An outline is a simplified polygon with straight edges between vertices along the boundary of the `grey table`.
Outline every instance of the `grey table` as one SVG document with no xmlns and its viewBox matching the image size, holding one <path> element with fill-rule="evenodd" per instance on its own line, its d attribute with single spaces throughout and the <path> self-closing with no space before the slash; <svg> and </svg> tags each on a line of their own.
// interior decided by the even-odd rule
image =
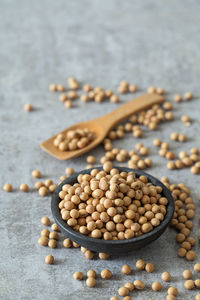
<svg viewBox="0 0 200 300">
<path fill-rule="evenodd" d="M 38 247 L 37 242 L 42 226 L 40 222 L 41 216 L 46 215 L 51 217 L 49 197 L 41 198 L 33 191 L 26 194 L 19 191 L 18 186 L 25 181 L 32 187 L 35 181 L 31 176 L 31 170 L 40 169 L 45 178 L 51 178 L 58 182 L 59 176 L 64 174 L 66 166 L 74 167 L 77 171 L 85 167 L 85 156 L 72 161 L 57 161 L 40 149 L 39 143 L 53 134 L 76 122 L 99 116 L 116 108 L 115 104 L 104 103 L 100 105 L 94 103 L 84 104 L 77 100 L 73 109 L 67 110 L 57 99 L 57 95 L 49 92 L 48 85 L 53 82 L 65 84 L 68 76 L 75 76 L 81 82 L 89 83 L 94 86 L 116 89 L 120 80 L 125 79 L 137 85 L 140 93 L 145 91 L 150 84 L 165 88 L 169 99 L 176 93 L 193 92 L 196 97 L 192 102 L 174 105 L 175 121 L 168 126 L 163 124 L 157 132 L 145 131 L 143 143 L 151 148 L 151 158 L 155 162 L 150 172 L 158 177 L 167 175 L 175 182 L 181 181 L 188 184 L 196 201 L 200 193 L 199 176 L 192 176 L 188 170 L 169 172 L 165 166 L 165 160 L 158 158 L 156 149 L 152 147 L 153 137 L 160 137 L 167 142 L 170 132 L 177 130 L 187 134 L 188 142 L 183 145 L 173 143 L 173 149 L 177 152 L 182 149 L 188 150 L 193 146 L 200 147 L 199 130 L 200 92 L 199 88 L 200 68 L 199 1 L 145 1 L 92 0 L 66 1 L 26 1 L 0 0 L 1 17 L 0 22 L 0 162 L 0 182 L 1 186 L 6 182 L 12 183 L 15 189 L 11 194 L 1 192 L 0 207 L 0 299 L 36 299 L 63 300 L 90 299 L 103 300 L 117 294 L 117 290 L 124 282 L 139 278 L 145 281 L 147 288 L 143 291 L 133 293 L 133 299 L 165 299 L 167 287 L 171 285 L 177 286 L 180 294 L 177 299 L 194 299 L 198 291 L 184 291 L 181 274 L 184 269 L 193 268 L 193 264 L 178 258 L 176 253 L 178 246 L 175 241 L 175 232 L 169 228 L 159 240 L 134 254 L 105 261 L 96 260 L 86 261 L 79 249 L 64 249 L 60 246 L 54 250 Z M 112 281 L 103 281 L 99 279 L 97 287 L 93 289 L 86 288 L 85 283 L 72 280 L 73 271 L 80 270 L 86 272 L 90 267 L 98 272 L 103 268 L 110 268 L 114 275 Z M 160 273 L 167 270 L 172 273 L 173 283 L 165 284 L 161 293 L 152 292 L 150 286 L 154 280 L 160 280 Z M 139 257 L 155 263 L 156 269 L 152 275 L 135 271 L 135 262 Z M 126 277 L 121 276 L 120 269 L 125 262 L 134 267 L 133 275 Z M 179 119 L 186 112 L 193 119 L 191 128 L 182 126 Z M 49 266 L 44 264 L 44 257 L 51 252 L 55 257 L 55 265 Z M 136 140 L 129 136 L 122 145 L 127 149 L 133 149 Z M 35 109 L 31 114 L 23 111 L 24 103 L 32 103 Z M 104 153 L 100 146 L 91 152 L 99 158 Z M 196 217 L 194 235 L 198 235 L 198 222 Z M 122 102 L 131 99 L 131 95 L 121 96 Z M 197 262 L 200 257 L 197 244 Z M 120 147 L 120 141 L 116 141 L 115 145 Z M 197 216 L 200 209 L 197 205 Z"/>
</svg>

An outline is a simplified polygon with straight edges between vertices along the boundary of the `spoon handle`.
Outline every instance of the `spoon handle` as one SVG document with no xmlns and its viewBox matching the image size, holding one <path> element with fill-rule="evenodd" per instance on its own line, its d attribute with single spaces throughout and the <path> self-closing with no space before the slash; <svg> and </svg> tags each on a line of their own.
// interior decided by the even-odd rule
<svg viewBox="0 0 200 300">
<path fill-rule="evenodd" d="M 164 101 L 164 97 L 157 94 L 144 94 L 144 95 L 137 97 L 130 101 L 122 105 L 113 111 L 99 118 L 99 120 L 106 130 L 110 130 L 112 128 L 118 123 L 126 119 L 131 116 L 131 115 L 140 111 L 148 108 L 154 104 L 162 103 Z"/>
</svg>

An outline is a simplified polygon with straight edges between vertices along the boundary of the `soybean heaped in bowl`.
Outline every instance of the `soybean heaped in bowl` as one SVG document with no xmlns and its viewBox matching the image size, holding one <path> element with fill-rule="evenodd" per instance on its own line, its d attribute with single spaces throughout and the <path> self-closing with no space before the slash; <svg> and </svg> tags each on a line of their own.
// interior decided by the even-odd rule
<svg viewBox="0 0 200 300">
<path fill-rule="evenodd" d="M 141 171 L 121 167 L 113 168 L 108 164 L 104 164 L 104 170 L 100 168 L 85 170 L 70 177 L 61 183 L 55 192 L 52 198 L 52 212 L 55 219 L 60 228 L 68 237 L 82 246 L 95 251 L 100 252 L 117 253 L 136 249 L 149 243 L 159 237 L 166 228 L 172 217 L 174 209 L 174 202 L 169 191 L 160 181 L 148 174 Z"/>
</svg>

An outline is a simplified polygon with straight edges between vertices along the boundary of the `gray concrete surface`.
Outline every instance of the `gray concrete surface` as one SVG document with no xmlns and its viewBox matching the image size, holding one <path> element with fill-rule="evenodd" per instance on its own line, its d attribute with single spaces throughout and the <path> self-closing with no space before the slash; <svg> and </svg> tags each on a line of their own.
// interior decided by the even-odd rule
<svg viewBox="0 0 200 300">
<path fill-rule="evenodd" d="M 23 181 L 33 187 L 35 180 L 31 178 L 31 170 L 40 169 L 45 178 L 51 178 L 57 181 L 60 175 L 64 174 L 66 166 L 73 166 L 77 171 L 85 167 L 85 156 L 69 162 L 58 161 L 42 151 L 38 144 L 53 134 L 76 122 L 99 116 L 114 109 L 117 105 L 106 103 L 99 105 L 95 103 L 83 104 L 77 100 L 73 109 L 67 111 L 57 99 L 57 95 L 48 91 L 49 84 L 53 82 L 65 84 L 68 76 L 75 76 L 82 82 L 115 89 L 120 80 L 125 79 L 138 85 L 139 93 L 144 92 L 150 84 L 166 88 L 168 100 L 176 93 L 193 92 L 196 98 L 192 101 L 175 106 L 175 121 L 168 126 L 164 123 L 156 133 L 145 130 L 143 144 L 151 146 L 151 157 L 155 164 L 149 172 L 158 177 L 166 175 L 176 182 L 182 181 L 190 186 L 195 203 L 200 192 L 199 176 L 192 176 L 187 169 L 171 172 L 166 169 L 165 160 L 157 157 L 156 150 L 151 145 L 154 137 L 159 137 L 167 141 L 171 132 L 175 130 L 188 134 L 188 142 L 184 144 L 173 144 L 173 150 L 188 150 L 193 146 L 200 147 L 199 132 L 200 91 L 199 87 L 200 69 L 200 21 L 199 14 L 200 4 L 198 0 L 156 1 L 148 0 L 138 1 L 98 0 L 60 1 L 28 1 L 0 0 L 0 23 L 0 185 L 10 181 L 16 190 L 9 194 L 1 191 L 0 208 L 0 299 L 6 300 L 10 299 L 87 300 L 105 300 L 117 294 L 117 289 L 125 282 L 138 278 L 144 280 L 147 285 L 144 291 L 132 293 L 134 299 L 165 299 L 167 287 L 171 285 L 177 286 L 179 290 L 178 299 L 194 299 L 198 291 L 184 291 L 181 273 L 185 268 L 193 269 L 193 264 L 178 258 L 176 253 L 178 246 L 175 242 L 175 232 L 169 228 L 162 237 L 153 244 L 130 255 L 105 261 L 96 260 L 86 261 L 78 249 L 63 249 L 60 242 L 58 248 L 54 250 L 38 247 L 37 242 L 41 230 L 40 217 L 46 214 L 51 217 L 50 206 L 50 197 L 42 198 L 34 191 L 24 195 L 18 188 Z M 79 270 L 85 273 L 91 267 L 98 272 L 103 268 L 110 268 L 115 275 L 111 281 L 98 280 L 97 288 L 92 289 L 86 288 L 84 282 L 77 282 L 72 279 L 73 272 Z M 164 284 L 163 292 L 157 293 L 151 291 L 150 286 L 154 280 L 160 280 L 160 273 L 167 270 L 172 273 L 173 282 Z M 135 271 L 135 262 L 139 257 L 155 263 L 156 269 L 152 275 Z M 120 268 L 125 262 L 134 267 L 134 273 L 128 277 L 120 276 Z M 185 113 L 189 114 L 193 120 L 191 128 L 182 126 L 179 117 Z M 51 266 L 44 265 L 44 258 L 49 252 L 55 256 L 55 264 Z M 136 140 L 128 136 L 123 145 L 127 149 L 133 149 Z M 23 107 L 25 103 L 32 103 L 36 110 L 30 113 L 24 112 Z M 104 151 L 100 146 L 91 153 L 100 157 Z M 198 222 L 196 216 L 193 236 L 198 236 Z M 122 102 L 131 99 L 132 95 L 121 96 Z M 196 248 L 197 262 L 200 257 L 198 244 Z M 197 217 L 200 211 L 197 203 Z M 114 144 L 120 146 L 120 141 Z"/>
</svg>

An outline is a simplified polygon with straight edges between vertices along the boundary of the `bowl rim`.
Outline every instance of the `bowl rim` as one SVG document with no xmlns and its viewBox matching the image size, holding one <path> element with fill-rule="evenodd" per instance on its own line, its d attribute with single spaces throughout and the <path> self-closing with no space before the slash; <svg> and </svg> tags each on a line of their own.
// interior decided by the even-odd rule
<svg viewBox="0 0 200 300">
<path fill-rule="evenodd" d="M 160 231 L 164 231 L 167 226 L 171 220 L 174 213 L 174 209 L 175 207 L 173 198 L 168 188 L 159 180 L 155 177 L 143 171 L 125 167 L 112 166 L 117 169 L 121 172 L 134 172 L 137 177 L 143 175 L 147 177 L 150 182 L 154 182 L 159 186 L 163 188 L 164 197 L 168 198 L 167 211 L 165 217 L 159 226 L 155 227 L 151 232 L 145 233 L 140 236 L 122 240 L 108 240 L 98 239 L 84 235 L 76 231 L 71 227 L 62 219 L 58 205 L 62 201 L 57 194 L 62 190 L 62 186 L 66 184 L 74 184 L 76 179 L 79 174 L 88 174 L 94 169 L 103 170 L 103 167 L 96 167 L 88 169 L 83 170 L 75 173 L 60 183 L 54 192 L 52 196 L 51 203 L 51 211 L 56 223 L 64 234 L 70 234 L 72 241 L 73 237 L 81 239 L 85 242 L 93 243 L 96 245 L 102 245 L 102 243 L 105 245 L 113 245 L 111 246 L 122 245 L 135 244 L 151 237 L 155 235 Z"/>
</svg>

